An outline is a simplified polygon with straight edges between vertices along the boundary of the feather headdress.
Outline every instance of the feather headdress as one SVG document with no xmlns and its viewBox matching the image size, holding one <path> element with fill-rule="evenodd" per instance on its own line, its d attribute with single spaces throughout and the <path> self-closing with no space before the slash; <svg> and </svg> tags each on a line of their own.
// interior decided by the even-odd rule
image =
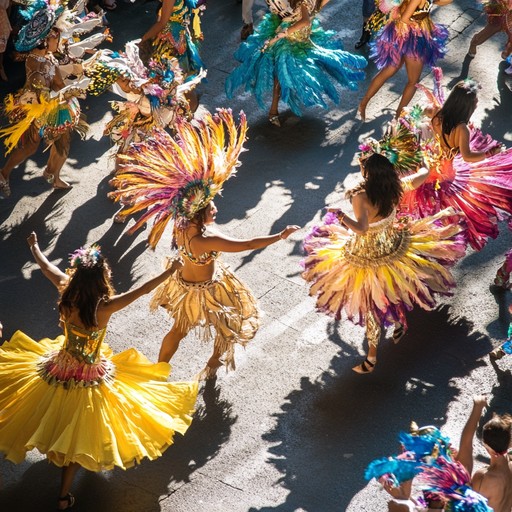
<svg viewBox="0 0 512 512">
<path fill-rule="evenodd" d="M 176 135 L 172 137 L 162 130 L 157 130 L 143 142 L 132 144 L 126 154 L 120 156 L 123 166 L 114 180 L 114 185 L 118 190 L 111 193 L 111 197 L 123 203 L 131 204 L 122 211 L 123 216 L 147 210 L 128 232 L 132 233 L 152 219 L 153 225 L 148 241 L 153 248 L 157 245 L 169 220 L 173 220 L 179 228 L 185 227 L 222 189 L 224 182 L 232 176 L 240 164 L 238 159 L 246 139 L 247 125 L 245 113 L 240 112 L 240 122 L 238 130 L 231 110 L 219 109 L 215 115 L 207 114 L 196 127 L 184 120 L 179 119 L 175 127 Z"/>
<path fill-rule="evenodd" d="M 385 156 L 395 167 L 398 172 L 402 174 L 409 174 L 415 171 L 422 161 L 423 156 L 417 136 L 406 126 L 401 121 L 389 123 L 382 138 L 378 141 L 373 138 L 368 138 L 359 146 L 360 154 L 360 158 L 364 159 L 376 153 Z"/>
</svg>

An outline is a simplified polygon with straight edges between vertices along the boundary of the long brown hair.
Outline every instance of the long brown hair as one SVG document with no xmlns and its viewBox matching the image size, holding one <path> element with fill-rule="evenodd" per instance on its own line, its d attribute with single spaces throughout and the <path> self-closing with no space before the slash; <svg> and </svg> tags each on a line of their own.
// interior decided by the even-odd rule
<svg viewBox="0 0 512 512">
<path fill-rule="evenodd" d="M 59 312 L 62 318 L 68 317 L 73 310 L 78 310 L 79 317 L 85 328 L 91 329 L 97 327 L 98 323 L 96 314 L 98 305 L 101 300 L 108 301 L 115 292 L 111 280 L 110 266 L 105 258 L 101 255 L 96 264 L 89 266 L 78 265 L 75 269 L 72 269 L 73 274 L 62 292 L 58 305 Z"/>
<path fill-rule="evenodd" d="M 377 208 L 379 216 L 384 218 L 390 215 L 400 201 L 403 191 L 401 181 L 394 166 L 387 158 L 380 154 L 373 154 L 363 162 L 363 173 L 364 181 L 361 187 L 366 193 L 369 201 L 373 206 Z"/>
</svg>

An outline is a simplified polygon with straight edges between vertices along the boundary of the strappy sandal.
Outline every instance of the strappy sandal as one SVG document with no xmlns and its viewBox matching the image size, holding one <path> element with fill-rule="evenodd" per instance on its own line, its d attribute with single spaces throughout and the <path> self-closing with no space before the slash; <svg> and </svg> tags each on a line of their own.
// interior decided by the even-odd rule
<svg viewBox="0 0 512 512">
<path fill-rule="evenodd" d="M 506 273 L 502 266 L 500 267 L 497 272 L 493 283 L 495 286 L 500 288 L 504 290 L 510 290 L 512 286 L 512 285 L 509 281 L 510 276 Z"/>
<path fill-rule="evenodd" d="M 48 184 L 53 185 L 54 181 L 55 181 L 55 177 L 53 174 L 49 173 L 45 170 L 44 172 L 43 170 L 43 177 L 47 182 Z"/>
<path fill-rule="evenodd" d="M 277 127 L 281 127 L 281 123 L 279 118 L 279 114 L 270 114 L 269 112 L 269 116 L 268 118 L 270 123 Z"/>
<path fill-rule="evenodd" d="M 0 191 L 5 197 L 9 197 L 11 195 L 11 191 L 10 187 L 9 182 L 8 180 L 3 179 L 3 181 L 0 181 Z"/>
<path fill-rule="evenodd" d="M 398 326 L 396 324 L 392 335 L 392 340 L 394 344 L 398 344 L 399 342 L 407 332 L 403 324 L 399 323 Z"/>
<path fill-rule="evenodd" d="M 207 380 L 216 379 L 217 375 L 217 371 L 223 364 L 221 360 L 217 359 L 215 365 L 211 365 L 209 360 L 204 369 L 196 376 L 196 380 L 200 381 L 203 380 Z"/>
<path fill-rule="evenodd" d="M 368 358 L 364 358 L 366 359 L 360 364 L 352 368 L 353 371 L 359 374 L 365 374 L 373 372 L 374 369 L 376 364 L 376 361 L 372 363 Z"/>
<path fill-rule="evenodd" d="M 504 357 L 506 354 L 502 347 L 498 347 L 489 353 L 489 355 L 490 359 L 495 361 L 500 359 Z"/>
<path fill-rule="evenodd" d="M 59 497 L 58 500 L 60 502 L 67 502 L 67 504 L 65 508 L 57 508 L 57 510 L 67 510 L 73 507 L 75 503 L 75 498 L 72 494 L 68 493 L 68 494 L 62 497 Z"/>
</svg>

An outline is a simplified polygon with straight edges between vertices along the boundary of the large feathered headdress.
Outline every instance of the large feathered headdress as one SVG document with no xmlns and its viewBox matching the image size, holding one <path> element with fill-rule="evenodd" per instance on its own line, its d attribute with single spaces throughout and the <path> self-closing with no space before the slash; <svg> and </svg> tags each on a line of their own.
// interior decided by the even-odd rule
<svg viewBox="0 0 512 512">
<path fill-rule="evenodd" d="M 378 141 L 373 138 L 367 138 L 359 147 L 360 152 L 358 157 L 365 159 L 375 153 L 380 154 L 387 158 L 395 167 L 399 173 L 407 175 L 416 170 L 421 163 L 423 157 L 421 148 L 417 136 L 404 124 L 400 120 L 389 123 L 382 138 Z"/>
<path fill-rule="evenodd" d="M 238 159 L 246 139 L 247 125 L 245 113 L 240 112 L 240 123 L 237 129 L 231 110 L 219 109 L 215 115 L 207 114 L 196 127 L 187 121 L 179 119 L 175 127 L 176 135 L 172 137 L 162 130 L 156 130 L 145 141 L 131 145 L 127 153 L 121 156 L 122 168 L 114 180 L 114 186 L 119 189 L 111 193 L 111 197 L 125 204 L 130 204 L 121 213 L 125 215 L 147 210 L 128 232 L 132 233 L 153 218 L 153 225 L 148 241 L 153 248 L 157 245 L 169 220 L 173 220 L 179 228 L 185 227 L 201 209 L 205 208 L 222 189 L 224 182 L 232 176 L 240 164 Z"/>
</svg>

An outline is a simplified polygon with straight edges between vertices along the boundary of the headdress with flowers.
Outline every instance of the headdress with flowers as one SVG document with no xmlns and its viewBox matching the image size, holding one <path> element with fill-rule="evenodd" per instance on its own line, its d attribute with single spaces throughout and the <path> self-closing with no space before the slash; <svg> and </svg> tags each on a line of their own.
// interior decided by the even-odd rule
<svg viewBox="0 0 512 512">
<path fill-rule="evenodd" d="M 64 11 L 64 7 L 58 3 L 55 5 L 51 5 L 47 2 L 43 0 L 35 0 L 25 8 L 20 10 L 20 14 L 27 22 L 20 30 L 15 41 L 15 47 L 17 51 L 24 52 L 32 50 L 43 42 L 48 37 L 58 18 Z"/>
<path fill-rule="evenodd" d="M 118 190 L 111 193 L 111 197 L 129 205 L 121 213 L 125 215 L 147 210 L 128 232 L 132 233 L 153 218 L 153 224 L 148 241 L 153 249 L 160 239 L 166 226 L 170 220 L 174 221 L 178 228 L 183 228 L 221 192 L 224 182 L 232 176 L 240 164 L 238 159 L 243 147 L 247 130 L 246 115 L 241 111 L 238 129 L 230 109 L 219 109 L 215 115 L 206 114 L 197 127 L 180 118 L 175 126 L 176 134 L 173 138 L 162 130 L 155 130 L 149 138 L 140 143 L 132 144 L 127 152 L 121 156 L 122 168 L 113 181 Z"/>
<path fill-rule="evenodd" d="M 69 260 L 71 269 L 83 268 L 87 268 L 89 269 L 99 265 L 102 260 L 101 248 L 98 244 L 94 244 L 88 247 L 82 247 L 78 249 L 71 254 Z"/>
<path fill-rule="evenodd" d="M 422 153 L 417 136 L 404 124 L 400 121 L 390 123 L 381 139 L 367 138 L 359 147 L 360 152 L 359 157 L 364 160 L 373 154 L 380 154 L 385 157 L 394 165 L 396 170 L 403 174 L 409 174 L 415 171 L 422 161 Z"/>
<path fill-rule="evenodd" d="M 467 78 L 457 84 L 460 88 L 464 89 L 467 93 L 476 94 L 481 88 L 480 84 L 474 80 L 470 78 Z"/>
</svg>

